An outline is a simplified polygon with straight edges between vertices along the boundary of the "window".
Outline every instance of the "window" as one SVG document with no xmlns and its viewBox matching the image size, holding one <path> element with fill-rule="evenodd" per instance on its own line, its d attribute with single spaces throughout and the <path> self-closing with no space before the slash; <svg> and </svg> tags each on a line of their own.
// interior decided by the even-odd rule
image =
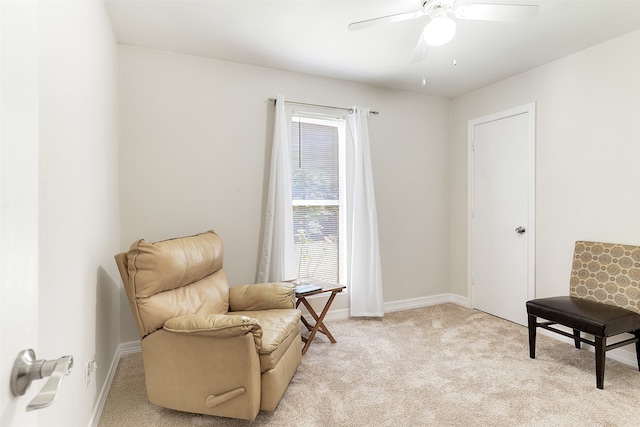
<svg viewBox="0 0 640 427">
<path fill-rule="evenodd" d="M 292 189 L 294 237 L 299 278 L 312 277 L 333 283 L 346 281 L 346 237 L 345 172 L 345 118 L 311 113 L 293 112 L 291 123 L 291 145 Z"/>
</svg>

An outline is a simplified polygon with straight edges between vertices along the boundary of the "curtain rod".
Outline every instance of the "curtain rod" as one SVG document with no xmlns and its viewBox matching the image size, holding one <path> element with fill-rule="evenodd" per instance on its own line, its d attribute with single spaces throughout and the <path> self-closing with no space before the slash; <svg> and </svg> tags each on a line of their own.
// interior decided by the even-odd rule
<svg viewBox="0 0 640 427">
<path fill-rule="evenodd" d="M 300 105 L 313 106 L 318 107 L 329 108 L 345 110 L 351 113 L 353 110 L 352 108 L 340 107 L 330 106 L 318 104 L 306 103 L 302 102 L 290 101 L 285 100 L 285 103 Z M 378 115 L 380 113 L 377 111 L 370 111 L 371 115 L 372 114 Z M 275 105 L 276 99 L 274 98 L 269 98 L 268 100 L 274 103 Z"/>
</svg>

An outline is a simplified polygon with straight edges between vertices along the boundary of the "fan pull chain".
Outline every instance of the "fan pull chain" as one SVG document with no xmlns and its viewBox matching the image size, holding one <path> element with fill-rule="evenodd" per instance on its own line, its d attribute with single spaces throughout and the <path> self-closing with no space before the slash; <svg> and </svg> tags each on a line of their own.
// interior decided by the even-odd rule
<svg viewBox="0 0 640 427">
<path fill-rule="evenodd" d="M 457 65 L 457 61 L 456 56 L 457 58 L 456 47 L 456 40 L 454 37 L 453 44 L 453 66 L 455 66 Z"/>
<path fill-rule="evenodd" d="M 422 56 L 423 54 L 422 61 L 422 75 L 423 75 L 421 83 L 421 87 L 425 87 L 426 85 L 425 66 L 425 47 L 423 44 L 422 49 Z"/>
</svg>

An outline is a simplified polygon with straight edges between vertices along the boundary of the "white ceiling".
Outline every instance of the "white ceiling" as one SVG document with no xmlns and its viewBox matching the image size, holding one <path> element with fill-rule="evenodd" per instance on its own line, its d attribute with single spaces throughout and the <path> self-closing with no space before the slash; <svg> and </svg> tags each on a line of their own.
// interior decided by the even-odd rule
<svg viewBox="0 0 640 427">
<path fill-rule="evenodd" d="M 349 23 L 382 16 L 421 9 L 422 0 L 290 0 L 284 1 L 256 0 L 107 0 L 107 6 L 118 42 L 126 44 L 184 53 L 295 72 L 450 98 L 487 85 L 635 30 L 640 29 L 640 0 L 506 0 L 486 0 L 485 3 L 534 4 L 540 6 L 538 14 L 529 22 L 520 24 L 474 21 L 459 21 L 455 40 L 444 46 L 429 49 L 425 60 L 411 63 L 411 57 L 427 17 L 350 32 L 347 28 Z M 460 3 L 479 3 L 479 0 L 459 0 Z M 424 76 L 428 83 L 422 88 L 421 81 Z"/>
</svg>

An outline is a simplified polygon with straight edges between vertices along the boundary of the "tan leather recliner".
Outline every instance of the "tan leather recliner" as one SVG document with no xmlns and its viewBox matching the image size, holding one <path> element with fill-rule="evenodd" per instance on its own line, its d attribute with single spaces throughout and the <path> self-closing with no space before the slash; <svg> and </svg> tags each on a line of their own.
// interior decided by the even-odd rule
<svg viewBox="0 0 640 427">
<path fill-rule="evenodd" d="M 259 410 L 274 411 L 301 361 L 300 311 L 295 308 L 295 287 L 287 283 L 269 283 L 229 287 L 226 276 L 222 268 L 223 252 L 222 239 L 212 231 L 201 234 L 151 243 L 139 240 L 131 245 L 130 250 L 115 257 L 135 319 L 140 330 L 147 396 L 151 403 L 176 410 L 250 420 L 254 420 Z"/>
</svg>

